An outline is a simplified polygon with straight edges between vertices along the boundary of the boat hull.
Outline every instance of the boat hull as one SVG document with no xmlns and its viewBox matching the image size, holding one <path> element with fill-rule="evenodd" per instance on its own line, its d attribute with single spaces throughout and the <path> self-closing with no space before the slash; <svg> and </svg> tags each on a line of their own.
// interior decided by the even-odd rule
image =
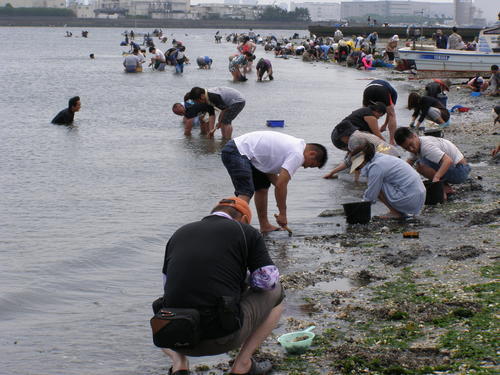
<svg viewBox="0 0 500 375">
<path fill-rule="evenodd" d="M 448 72 L 469 73 L 469 75 L 478 72 L 489 72 L 492 64 L 500 65 L 500 53 L 484 53 L 472 51 L 460 51 L 442 50 L 438 49 L 434 50 L 414 50 L 410 48 L 402 48 L 398 50 L 401 60 L 410 60 L 414 61 L 417 71 L 420 72 L 430 71 L 435 72 Z"/>
</svg>

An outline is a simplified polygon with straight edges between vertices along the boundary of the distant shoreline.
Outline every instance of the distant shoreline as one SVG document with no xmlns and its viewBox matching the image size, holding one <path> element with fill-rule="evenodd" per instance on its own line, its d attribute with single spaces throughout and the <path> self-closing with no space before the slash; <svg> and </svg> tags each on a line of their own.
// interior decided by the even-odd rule
<svg viewBox="0 0 500 375">
<path fill-rule="evenodd" d="M 10 17 L 0 17 L 0 27 L 79 27 L 86 28 L 99 27 L 138 28 L 200 28 L 223 29 L 246 29 L 250 28 L 259 29 L 278 29 L 301 30 L 307 30 L 309 23 L 305 22 L 276 22 L 262 21 L 240 20 L 188 20 L 166 19 L 130 19 L 126 18 L 114 19 L 83 18 L 69 17 L 45 17 L 41 16 L 31 17 Z"/>
</svg>

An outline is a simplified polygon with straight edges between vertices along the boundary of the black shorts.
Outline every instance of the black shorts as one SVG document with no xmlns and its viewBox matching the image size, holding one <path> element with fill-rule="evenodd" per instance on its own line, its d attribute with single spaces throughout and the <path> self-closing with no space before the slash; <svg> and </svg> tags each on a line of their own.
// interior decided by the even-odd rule
<svg viewBox="0 0 500 375">
<path fill-rule="evenodd" d="M 377 102 L 381 102 L 388 106 L 393 105 L 393 104 L 389 89 L 381 85 L 373 85 L 368 87 L 364 90 L 363 97 L 363 106 L 368 106 Z"/>
</svg>

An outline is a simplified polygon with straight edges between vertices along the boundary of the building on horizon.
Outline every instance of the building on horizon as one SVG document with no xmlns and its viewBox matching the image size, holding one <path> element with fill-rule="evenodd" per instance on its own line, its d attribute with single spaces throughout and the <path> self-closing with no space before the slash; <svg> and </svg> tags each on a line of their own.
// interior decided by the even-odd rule
<svg viewBox="0 0 500 375">
<path fill-rule="evenodd" d="M 383 17 L 418 15 L 431 18 L 454 18 L 455 8 L 453 2 L 426 2 L 407 0 L 409 1 L 393 0 L 385 0 L 381 1 L 367 0 L 356 0 L 354 1 L 342 1 L 340 5 L 341 11 L 341 18 L 344 19 L 355 17 L 360 17 L 371 15 L 380 15 L 379 21 L 384 22 Z"/>
<path fill-rule="evenodd" d="M 341 19 L 340 3 L 326 2 L 304 2 L 300 3 L 290 2 L 290 11 L 293 11 L 297 8 L 304 8 L 308 9 L 310 17 L 312 22 L 329 21 L 337 21 Z"/>
<path fill-rule="evenodd" d="M 15 8 L 66 8 L 66 0 L 0 0 L 0 7 L 4 7 L 8 4 Z"/>
</svg>

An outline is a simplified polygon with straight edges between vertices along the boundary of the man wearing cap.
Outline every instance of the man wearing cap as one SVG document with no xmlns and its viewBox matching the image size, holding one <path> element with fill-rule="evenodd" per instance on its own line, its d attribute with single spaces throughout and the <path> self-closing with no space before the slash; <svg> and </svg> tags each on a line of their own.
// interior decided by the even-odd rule
<svg viewBox="0 0 500 375">
<path fill-rule="evenodd" d="M 173 362 L 169 374 L 176 375 L 190 375 L 187 356 L 202 356 L 217 355 L 240 348 L 229 374 L 237 375 L 242 374 L 255 375 L 268 373 L 272 366 L 269 361 L 257 362 L 252 358 L 253 354 L 278 323 L 283 310 L 283 292 L 279 280 L 279 273 L 269 255 L 261 234 L 249 224 L 252 215 L 248 202 L 236 197 L 231 197 L 220 201 L 208 216 L 199 221 L 188 224 L 177 230 L 167 243 L 163 268 L 164 296 L 153 303 L 155 314 L 161 307 L 180 308 L 194 308 L 200 311 L 201 341 L 191 349 L 162 349 Z"/>
<path fill-rule="evenodd" d="M 277 223 L 283 228 L 287 226 L 287 186 L 292 177 L 299 167 L 310 168 L 323 167 L 327 159 L 327 151 L 324 146 L 316 143 L 305 143 L 305 141 L 286 134 L 270 131 L 257 131 L 242 135 L 228 142 L 222 150 L 222 160 L 229 173 L 234 186 L 236 195 L 249 202 L 255 192 L 255 201 L 261 232 L 269 232 L 281 229 L 272 225 L 268 219 L 268 191 L 271 184 L 275 185 L 275 196 L 279 213 L 276 217 Z"/>
</svg>

